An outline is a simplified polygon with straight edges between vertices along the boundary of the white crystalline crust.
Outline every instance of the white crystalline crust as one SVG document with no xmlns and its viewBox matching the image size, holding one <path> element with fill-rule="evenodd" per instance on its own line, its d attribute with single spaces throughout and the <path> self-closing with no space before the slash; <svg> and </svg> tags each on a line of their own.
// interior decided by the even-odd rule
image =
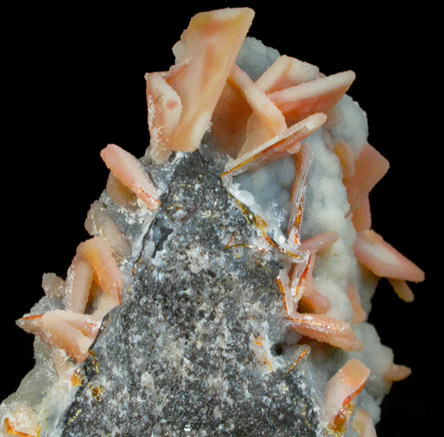
<svg viewBox="0 0 444 437">
<path fill-rule="evenodd" d="M 350 275 L 355 279 L 362 304 L 368 314 L 370 310 L 370 301 L 376 285 L 375 278 L 362 272 L 353 254 L 355 232 L 347 213 L 349 208 L 345 188 L 342 182 L 342 169 L 338 158 L 330 146 L 334 141 L 345 140 L 357 155 L 366 142 L 368 133 L 366 113 L 349 97 L 345 95 L 336 107 L 338 122 L 327 132 L 318 131 L 306 140 L 315 158 L 307 180 L 306 201 L 303 225 L 303 240 L 320 233 L 330 231 L 337 232 L 339 239 L 330 249 L 318 254 L 314 274 L 316 288 L 330 300 L 332 307 L 327 316 L 350 322 L 353 316 L 349 300 L 345 292 L 347 279 Z M 358 358 L 372 371 L 371 376 L 357 403 L 370 412 L 374 422 L 378 422 L 380 413 L 379 404 L 390 387 L 381 377 L 392 361 L 393 353 L 389 348 L 382 346 L 374 328 L 365 322 L 354 326 L 356 337 L 366 345 L 362 352 L 343 352 L 326 357 L 321 350 L 313 350 L 305 370 L 307 379 L 316 398 L 322 403 L 322 395 L 327 381 L 344 362 L 351 358 Z M 272 228 L 272 232 L 277 240 L 283 235 L 288 218 L 290 203 L 290 191 L 295 172 L 295 167 L 291 158 L 286 158 L 250 174 L 245 173 L 233 180 L 229 188 L 232 193 L 255 212 L 263 216 Z M 9 411 L 16 405 L 23 404 L 32 407 L 39 416 L 45 419 L 45 426 L 39 437 L 58 436 L 54 429 L 58 416 L 70 403 L 77 388 L 58 381 L 46 346 L 36 339 L 36 366 L 24 379 L 18 390 L 0 405 L 0 419 L 2 424 Z M 278 51 L 266 47 L 258 40 L 247 38 L 241 51 L 237 63 L 255 80 L 279 55 Z M 205 268 L 205 261 L 197 252 L 189 254 L 193 272 Z M 273 345 L 268 336 L 269 326 L 264 326 L 261 333 L 266 351 Z M 152 376 L 146 372 L 141 381 L 148 389 L 152 384 Z M 51 310 L 51 300 L 45 297 L 38 305 Z M 279 368 L 279 358 L 272 357 L 272 365 Z M 286 338 L 287 343 L 298 340 L 298 335 L 294 334 L 294 339 Z M 144 250 L 149 250 L 150 245 L 146 245 Z M 354 432 L 350 431 L 346 434 L 352 436 Z"/>
<path fill-rule="evenodd" d="M 371 299 L 378 281 L 375 277 L 362 270 L 353 253 L 353 249 L 356 233 L 348 215 L 349 207 L 346 191 L 342 181 L 343 173 L 338 156 L 334 153 L 332 145 L 338 141 L 346 141 L 357 157 L 367 141 L 368 129 L 366 112 L 346 94 L 335 107 L 336 124 L 328 130 L 318 131 L 306 139 L 315 158 L 307 180 L 305 209 L 302 230 L 304 240 L 323 232 L 336 231 L 340 239 L 330 248 L 318 254 L 314 275 L 316 289 L 329 299 L 332 308 L 326 315 L 335 319 L 352 322 L 353 314 L 350 302 L 345 292 L 347 278 L 353 277 L 363 307 L 368 315 L 371 308 Z M 355 336 L 365 344 L 365 350 L 358 352 L 342 352 L 336 357 L 326 357 L 320 351 L 313 353 L 306 374 L 321 405 L 323 392 L 327 381 L 348 359 L 355 358 L 361 360 L 372 372 L 357 404 L 369 412 L 374 423 L 379 422 L 381 401 L 390 388 L 390 384 L 383 379 L 382 375 L 393 361 L 392 349 L 382 345 L 374 327 L 366 322 L 354 326 Z M 244 173 L 234 178 L 229 190 L 256 213 L 262 216 L 270 225 L 275 227 L 274 235 L 285 232 L 289 211 L 290 188 L 295 174 L 295 168 L 291 158 L 285 158 L 252 173 Z M 243 47 L 239 60 L 244 68 L 255 78 L 279 55 L 273 50 L 266 50 L 259 41 L 249 38 Z M 265 56 L 259 64 L 252 64 L 247 54 L 249 50 L 254 53 L 261 53 Z M 356 435 L 352 429 L 348 429 L 347 437 Z"/>
<path fill-rule="evenodd" d="M 357 155 L 367 141 L 368 130 L 366 113 L 346 94 L 337 106 L 341 121 L 331 131 L 329 136 L 319 130 L 306 140 L 315 158 L 310 170 L 306 192 L 306 204 L 302 229 L 304 240 L 323 232 L 334 231 L 338 233 L 339 239 L 327 253 L 320 253 L 316 265 L 315 284 L 329 299 L 333 306 L 327 316 L 351 322 L 352 314 L 349 301 L 344 291 L 348 275 L 355 277 L 359 275 L 357 263 L 353 253 L 353 246 L 355 238 L 355 231 L 351 222 L 346 216 L 349 209 L 345 188 L 342 182 L 342 169 L 338 158 L 330 146 L 335 141 L 348 141 Z M 290 191 L 295 172 L 294 165 L 290 157 L 273 163 L 252 173 L 244 173 L 233 180 L 230 191 L 268 222 L 278 228 L 285 229 L 290 207 Z M 276 56 L 274 51 L 267 52 L 265 48 L 260 49 L 261 43 L 250 37 L 242 52 L 242 63 L 257 75 L 260 70 L 267 67 L 266 61 L 256 65 L 247 62 L 247 48 L 253 47 L 253 53 L 262 52 L 268 55 L 266 58 L 270 63 Z"/>
<path fill-rule="evenodd" d="M 16 392 L 10 395 L 0 406 L 0 416 L 2 427 L 5 419 L 15 408 L 24 405 L 32 408 L 39 419 L 45 417 L 45 426 L 41 428 L 40 436 L 50 436 L 54 426 L 57 420 L 60 416 L 73 401 L 77 388 L 71 386 L 70 382 L 65 380 L 59 379 L 54 369 L 51 357 L 51 348 L 36 338 L 34 344 L 35 366 L 24 378 Z M 2 431 L 2 435 L 10 435 Z"/>
<path fill-rule="evenodd" d="M 366 142 L 368 135 L 368 130 L 367 115 L 360 107 L 358 103 L 353 100 L 350 96 L 345 95 L 337 105 L 335 109 L 337 110 L 337 116 L 341 117 L 341 122 L 332 127 L 331 132 L 332 136 L 336 139 L 345 141 L 350 145 L 357 156 Z"/>
<path fill-rule="evenodd" d="M 254 80 L 257 80 L 262 73 L 279 57 L 279 53 L 276 49 L 266 46 L 259 40 L 253 37 L 246 37 L 241 49 L 236 60 L 236 64 Z"/>
<path fill-rule="evenodd" d="M 331 149 L 327 147 L 326 142 L 319 131 L 307 139 L 315 158 L 307 181 L 306 198 L 306 206 L 302 228 L 303 238 L 310 238 L 319 233 L 333 231 L 338 233 L 339 239 L 330 249 L 319 254 L 317 261 L 315 273 L 315 287 L 328 297 L 332 305 L 332 309 L 327 313 L 330 317 L 351 322 L 352 314 L 348 298 L 344 292 L 347 278 L 356 265 L 352 247 L 354 242 L 355 232 L 350 220 L 345 217 L 348 211 L 348 204 L 344 185 L 342 183 L 342 174 L 338 158 Z"/>
</svg>

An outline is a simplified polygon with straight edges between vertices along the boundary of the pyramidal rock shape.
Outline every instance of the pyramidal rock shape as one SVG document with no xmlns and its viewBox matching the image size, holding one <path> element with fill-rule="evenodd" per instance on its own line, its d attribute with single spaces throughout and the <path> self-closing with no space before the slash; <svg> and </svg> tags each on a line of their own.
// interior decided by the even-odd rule
<svg viewBox="0 0 444 437">
<path fill-rule="evenodd" d="M 255 13 L 249 8 L 230 8 L 196 14 L 173 49 L 176 61 L 169 70 L 145 74 L 150 144 L 144 156 L 138 159 L 114 143 L 102 150 L 101 156 L 110 173 L 101 197 L 93 203 L 84 224 L 91 237 L 79 244 L 65 278 L 50 273 L 43 276 L 44 297 L 16 323 L 35 337 L 35 368 L 25 377 L 17 391 L 0 404 L 0 429 L 4 436 L 16 435 L 37 437 L 132 436 L 372 436 L 380 416 L 380 404 L 394 382 L 408 377 L 410 368 L 395 363 L 392 350 L 381 343 L 375 327 L 367 322 L 373 295 L 380 276 L 387 278 L 400 298 L 410 302 L 415 298 L 409 283 L 424 281 L 424 272 L 372 229 L 369 192 L 388 171 L 388 162 L 368 141 L 367 114 L 346 94 L 356 77 L 352 70 L 326 76 L 317 67 L 267 47 L 247 34 Z"/>
</svg>

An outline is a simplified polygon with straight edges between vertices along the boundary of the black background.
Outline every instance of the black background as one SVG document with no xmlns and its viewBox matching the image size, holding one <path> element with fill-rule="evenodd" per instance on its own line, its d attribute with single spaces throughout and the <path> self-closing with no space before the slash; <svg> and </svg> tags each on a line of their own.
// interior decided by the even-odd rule
<svg viewBox="0 0 444 437">
<path fill-rule="evenodd" d="M 437 12 L 426 7 L 387 9 L 372 2 L 353 7 L 293 6 L 258 6 L 251 2 L 206 2 L 204 6 L 195 3 L 176 6 L 165 2 L 161 5 L 139 8 L 128 6 L 94 8 L 80 4 L 52 8 L 39 6 L 3 11 L 5 30 L 2 40 L 2 201 L 4 242 L 1 332 L 1 355 L 4 367 L 0 381 L 0 400 L 15 390 L 20 380 L 32 366 L 32 336 L 21 331 L 13 324 L 42 296 L 41 277 L 44 272 L 55 272 L 64 277 L 79 242 L 87 238 L 83 223 L 90 204 L 98 197 L 106 182 L 107 172 L 98 152 L 109 143 L 115 143 L 139 157 L 148 145 L 144 73 L 166 70 L 174 61 L 171 49 L 192 16 L 199 11 L 230 6 L 252 6 L 257 12 L 249 33 L 283 53 L 317 65 L 325 75 L 352 69 L 358 76 L 348 92 L 368 114 L 370 130 L 369 142 L 389 159 L 392 168 L 371 194 L 373 228 L 400 251 L 426 271 L 426 283 L 412 285 L 417 300 L 412 304 L 401 302 L 383 280 L 378 287 L 370 320 L 375 324 L 384 344 L 394 348 L 395 362 L 413 367 L 413 374 L 407 380 L 396 384 L 384 402 L 382 420 L 377 428 L 379 436 L 435 435 L 437 428 L 439 365 L 435 355 L 440 343 L 439 311 L 442 291 L 437 282 L 438 260 L 442 244 L 438 216 L 442 190 L 438 169 L 441 144 L 440 122 L 432 109 L 439 92 L 439 73 L 435 60 L 437 46 L 433 21 Z"/>
</svg>

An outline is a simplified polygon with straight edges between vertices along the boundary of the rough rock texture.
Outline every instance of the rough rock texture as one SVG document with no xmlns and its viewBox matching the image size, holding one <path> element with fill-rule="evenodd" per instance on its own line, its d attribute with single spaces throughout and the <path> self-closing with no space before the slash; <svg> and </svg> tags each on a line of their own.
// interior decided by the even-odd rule
<svg viewBox="0 0 444 437">
<path fill-rule="evenodd" d="M 74 401 L 63 418 L 62 436 L 228 436 L 316 436 L 319 431 L 319 409 L 310 393 L 304 373 L 297 368 L 287 373 L 292 362 L 272 350 L 272 362 L 260 359 L 260 348 L 270 348 L 259 339 L 266 337 L 277 344 L 282 341 L 287 328 L 279 290 L 274 280 L 281 266 L 278 254 L 241 246 L 225 247 L 234 234 L 237 243 L 246 243 L 258 238 L 258 230 L 223 187 L 219 177 L 222 167 L 208 157 L 208 150 L 202 148 L 193 153 L 181 156 L 171 178 L 168 191 L 163 194 L 161 209 L 151 224 L 141 255 L 134 265 L 132 282 L 125 293 L 124 302 L 107 316 L 92 351 L 84 366 L 85 375 Z"/>
</svg>

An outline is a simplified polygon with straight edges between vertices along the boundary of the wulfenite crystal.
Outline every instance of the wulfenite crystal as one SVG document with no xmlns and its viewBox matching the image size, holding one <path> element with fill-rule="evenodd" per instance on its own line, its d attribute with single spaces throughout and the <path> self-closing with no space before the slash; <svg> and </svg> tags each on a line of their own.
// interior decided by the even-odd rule
<svg viewBox="0 0 444 437">
<path fill-rule="evenodd" d="M 381 343 L 375 328 L 366 322 L 378 277 L 387 277 L 400 297 L 411 302 L 414 296 L 406 281 L 423 281 L 424 273 L 371 229 L 369 192 L 388 169 L 388 163 L 367 141 L 367 118 L 357 103 L 345 94 L 356 76 L 351 70 L 325 77 L 317 67 L 279 53 L 246 35 L 254 14 L 250 8 L 234 8 L 197 14 L 174 47 L 175 63 L 168 71 L 146 74 L 150 145 L 145 156 L 138 160 L 115 144 L 108 145 L 100 155 L 111 172 L 104 193 L 91 206 L 85 225 L 92 238 L 80 243 L 65 279 L 49 273 L 43 276 L 44 297 L 17 324 L 35 336 L 36 366 L 25 378 L 18 390 L 0 405 L 0 416 L 3 435 L 46 436 L 319 436 L 326 435 L 371 436 L 380 414 L 379 404 L 394 382 L 409 375 L 409 368 L 394 364 L 393 352 Z"/>
</svg>

